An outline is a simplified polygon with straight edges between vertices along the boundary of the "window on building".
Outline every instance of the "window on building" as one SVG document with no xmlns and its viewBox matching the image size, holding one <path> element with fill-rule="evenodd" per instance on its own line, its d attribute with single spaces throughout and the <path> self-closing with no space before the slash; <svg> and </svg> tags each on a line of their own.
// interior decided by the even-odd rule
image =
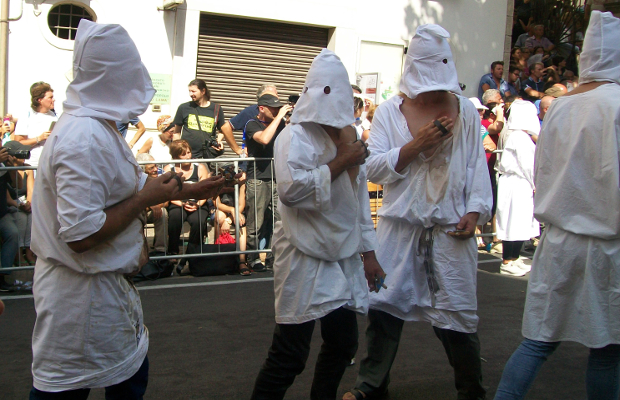
<svg viewBox="0 0 620 400">
<path fill-rule="evenodd" d="M 76 35 L 77 28 L 80 20 L 85 19 L 92 21 L 95 19 L 92 14 L 85 8 L 81 6 L 73 4 L 61 4 L 55 6 L 49 11 L 48 18 L 48 25 L 53 34 L 62 39 L 74 40 Z"/>
</svg>

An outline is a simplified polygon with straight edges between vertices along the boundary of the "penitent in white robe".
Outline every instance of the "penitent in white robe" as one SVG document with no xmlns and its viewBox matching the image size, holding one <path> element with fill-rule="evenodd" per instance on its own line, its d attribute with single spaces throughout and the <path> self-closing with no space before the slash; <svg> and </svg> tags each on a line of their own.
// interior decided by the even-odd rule
<svg viewBox="0 0 620 400">
<path fill-rule="evenodd" d="M 523 335 L 530 339 L 549 342 L 566 340 L 579 342 L 591 348 L 599 348 L 611 344 L 620 344 L 620 124 L 620 84 L 610 83 L 584 93 L 559 98 L 554 101 L 546 115 L 536 152 L 536 176 L 535 217 L 547 225 L 535 255 L 529 282 L 523 322 Z"/>
<path fill-rule="evenodd" d="M 353 182 L 346 171 L 332 182 L 328 163 L 334 159 L 337 153 L 336 146 L 322 127 L 314 122 L 291 123 L 281 133 L 275 142 L 274 161 L 281 219 L 275 226 L 273 247 L 275 256 L 274 277 L 276 322 L 282 324 L 297 324 L 320 318 L 342 306 L 357 312 L 366 313 L 368 309 L 368 289 L 360 254 L 375 249 L 376 237 L 370 211 L 365 166 L 360 166 L 358 176 Z"/>
<path fill-rule="evenodd" d="M 470 212 L 480 212 L 479 225 L 490 219 L 492 200 L 490 181 L 480 134 L 478 112 L 467 98 L 459 96 L 459 115 L 455 123 L 453 139 L 446 142 L 428 159 L 422 154 L 400 173 L 394 170 L 401 148 L 413 139 L 400 108 L 403 99 L 398 95 L 379 106 L 374 117 L 369 142 L 370 156 L 367 161 L 369 181 L 384 185 L 383 205 L 379 212 L 377 258 L 387 275 L 386 282 L 388 289 L 370 295 L 370 307 L 406 320 L 427 321 L 440 328 L 466 332 L 476 332 L 478 323 L 476 294 L 477 252 L 475 240 L 459 240 L 448 235 L 464 215 Z M 436 278 L 440 289 L 434 296 L 429 289 L 422 250 L 418 245 L 420 237 L 426 228 L 434 227 L 433 252 Z"/>
<path fill-rule="evenodd" d="M 497 239 L 511 241 L 525 241 L 540 234 L 539 222 L 534 218 L 534 204 L 533 200 L 534 188 L 534 162 L 535 146 L 529 134 L 522 130 L 513 130 L 508 133 L 498 166 L 499 173 L 497 203 Z"/>
</svg>

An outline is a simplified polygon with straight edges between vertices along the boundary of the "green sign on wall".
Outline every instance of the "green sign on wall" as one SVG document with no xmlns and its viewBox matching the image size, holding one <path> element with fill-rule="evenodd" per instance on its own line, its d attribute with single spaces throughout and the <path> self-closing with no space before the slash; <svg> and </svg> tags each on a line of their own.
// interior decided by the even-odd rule
<svg viewBox="0 0 620 400">
<path fill-rule="evenodd" d="M 171 100 L 171 84 L 172 76 L 169 74 L 150 74 L 153 86 L 157 92 L 156 93 L 151 101 L 151 104 L 158 104 L 163 105 L 170 104 Z"/>
</svg>

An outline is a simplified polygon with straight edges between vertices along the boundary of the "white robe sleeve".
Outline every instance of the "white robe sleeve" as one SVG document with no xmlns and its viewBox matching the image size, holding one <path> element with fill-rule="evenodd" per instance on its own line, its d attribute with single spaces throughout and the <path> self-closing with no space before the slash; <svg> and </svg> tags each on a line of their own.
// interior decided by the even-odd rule
<svg viewBox="0 0 620 400">
<path fill-rule="evenodd" d="M 362 234 L 361 253 L 375 250 L 377 242 L 376 233 L 371 216 L 370 204 L 368 191 L 366 171 L 365 165 L 362 165 L 358 176 L 360 181 L 358 187 L 358 196 L 360 208 L 360 223 Z"/>
<path fill-rule="evenodd" d="M 60 227 L 58 234 L 64 242 L 68 243 L 84 239 L 99 231 L 106 221 L 105 207 L 110 195 L 109 190 L 113 185 L 116 173 L 110 168 L 110 164 L 107 160 L 116 158 L 109 150 L 101 147 L 89 145 L 86 150 L 77 151 L 73 148 L 55 148 L 54 162 L 57 192 L 57 204 L 58 220 Z"/>
<path fill-rule="evenodd" d="M 466 208 L 465 213 L 475 212 L 479 213 L 478 225 L 484 224 L 491 218 L 492 198 L 492 192 L 486 159 L 481 136 L 479 133 L 479 117 L 472 103 L 468 102 L 463 107 L 464 117 L 464 128 L 463 132 L 466 136 L 465 140 L 467 143 L 466 149 L 470 149 L 467 162 L 467 166 L 465 192 L 465 202 Z"/>
<path fill-rule="evenodd" d="M 535 189 L 534 176 L 535 154 L 535 146 L 529 136 L 524 131 L 523 134 L 515 135 L 511 135 L 510 142 L 512 142 L 509 149 L 518 149 L 515 157 L 522 174 L 524 177 L 530 184 L 533 190 Z"/>
<path fill-rule="evenodd" d="M 397 111 L 400 113 L 399 109 L 393 110 L 394 105 L 389 101 L 380 106 L 376 110 L 368 143 L 370 155 L 366 161 L 368 175 L 368 179 L 373 183 L 385 185 L 403 179 L 408 176 L 410 168 L 404 168 L 402 174 L 395 171 L 395 167 L 398 161 L 402 145 L 396 145 L 394 140 L 398 133 L 394 131 L 395 128 L 393 120 L 396 116 L 390 115 Z"/>
<path fill-rule="evenodd" d="M 288 130 L 280 135 L 276 141 L 275 157 L 275 169 L 279 199 L 285 206 L 309 210 L 324 211 L 329 209 L 331 196 L 331 173 L 327 165 L 317 166 L 317 154 L 315 148 L 304 135 L 296 134 Z"/>
</svg>

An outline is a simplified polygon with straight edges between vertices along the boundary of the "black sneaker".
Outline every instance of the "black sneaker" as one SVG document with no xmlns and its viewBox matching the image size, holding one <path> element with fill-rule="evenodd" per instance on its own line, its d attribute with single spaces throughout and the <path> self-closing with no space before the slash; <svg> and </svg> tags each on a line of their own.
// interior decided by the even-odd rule
<svg viewBox="0 0 620 400">
<path fill-rule="evenodd" d="M 0 292 L 12 292 L 14 291 L 14 287 L 11 285 L 10 285 L 3 280 L 1 281 L 0 282 Z"/>
</svg>

